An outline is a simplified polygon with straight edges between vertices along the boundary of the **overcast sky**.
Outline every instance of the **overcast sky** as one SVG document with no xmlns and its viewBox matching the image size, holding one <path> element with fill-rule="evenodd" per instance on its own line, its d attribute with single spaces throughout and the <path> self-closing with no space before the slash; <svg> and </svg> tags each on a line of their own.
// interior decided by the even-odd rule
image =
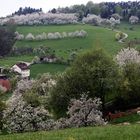
<svg viewBox="0 0 140 140">
<path fill-rule="evenodd" d="M 0 17 L 3 16 L 4 16 L 8 15 L 18 10 L 20 6 L 21 7 L 29 7 L 29 6 L 33 8 L 42 8 L 44 12 L 46 12 L 51 9 L 54 8 L 58 8 L 60 5 L 60 7 L 69 6 L 75 4 L 85 4 L 90 0 L 0 0 Z M 98 3 L 104 1 L 120 1 L 122 0 L 93 0 L 94 3 Z M 127 1 L 128 0 L 124 0 L 122 1 Z"/>
</svg>

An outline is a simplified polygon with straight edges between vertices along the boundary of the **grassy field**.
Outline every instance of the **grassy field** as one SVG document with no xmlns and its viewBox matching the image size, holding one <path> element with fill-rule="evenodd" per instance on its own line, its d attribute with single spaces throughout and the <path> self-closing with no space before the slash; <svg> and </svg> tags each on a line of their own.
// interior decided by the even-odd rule
<svg viewBox="0 0 140 140">
<path fill-rule="evenodd" d="M 117 51 L 121 49 L 126 44 L 117 43 L 119 42 L 115 41 L 115 37 L 114 37 L 116 33 L 114 31 L 108 30 L 106 28 L 88 25 L 64 25 L 62 26 L 19 26 L 17 29 L 18 32 L 23 34 L 26 35 L 29 33 L 38 34 L 44 32 L 48 33 L 49 32 L 69 32 L 83 29 L 88 32 L 88 36 L 84 39 L 76 38 L 77 39 L 68 38 L 60 40 L 55 40 L 35 41 L 17 41 L 14 45 L 18 47 L 22 47 L 29 46 L 34 48 L 35 47 L 44 46 L 52 48 L 56 53 L 56 55 L 62 57 L 67 58 L 71 52 L 75 51 L 82 52 L 88 49 L 100 47 L 104 48 L 109 54 L 113 55 L 117 53 Z M 41 65 L 36 65 L 31 67 L 31 76 L 34 77 L 38 74 L 41 73 L 47 72 L 54 73 L 65 70 L 65 66 L 61 65 L 48 65 L 43 64 Z M 4 66 L 9 67 L 16 63 L 18 61 L 24 61 L 31 62 L 34 56 L 17 56 L 13 57 L 8 57 L 1 59 L 0 60 L 0 66 Z M 127 33 L 128 35 L 128 39 L 132 39 L 137 38 L 140 36 L 140 25 L 136 25 L 132 28 L 134 28 L 133 32 L 130 28 L 132 25 L 126 23 L 122 23 L 119 27 L 119 31 L 120 30 Z M 140 46 L 136 46 L 139 47 L 140 49 Z"/>
<path fill-rule="evenodd" d="M 31 77 L 34 78 L 39 74 L 41 74 L 49 72 L 52 74 L 60 72 L 62 72 L 66 69 L 67 65 L 55 64 L 35 64 L 37 65 L 32 65 L 31 68 Z"/>
<path fill-rule="evenodd" d="M 114 40 L 115 32 L 107 30 L 107 29 L 99 27 L 87 25 L 64 25 L 62 26 L 21 26 L 17 28 L 17 30 L 18 32 L 23 34 L 26 35 L 31 32 L 32 33 L 35 35 L 36 34 L 38 34 L 44 32 L 48 33 L 49 32 L 69 32 L 83 29 L 88 32 L 88 37 L 84 39 L 78 39 L 80 38 L 73 39 L 68 38 L 59 40 L 54 40 L 36 41 L 17 41 L 15 45 L 19 47 L 29 46 L 32 47 L 39 47 L 40 45 L 47 46 L 54 49 L 55 50 L 57 55 L 60 56 L 66 57 L 69 53 L 68 54 L 69 49 L 70 51 L 81 50 L 79 49 L 83 50 L 91 48 L 99 47 L 103 47 L 106 50 L 111 54 L 114 54 L 123 46 L 119 43 Z"/>
<path fill-rule="evenodd" d="M 130 40 L 135 38 L 139 38 L 140 40 L 140 24 L 134 25 L 128 24 L 130 23 L 122 22 L 119 27 L 119 31 L 120 30 L 128 34 L 128 39 Z M 133 29 L 132 30 L 132 28 L 133 28 Z M 139 47 L 140 47 L 140 46 L 139 45 Z"/>
<path fill-rule="evenodd" d="M 140 135 L 139 131 L 140 129 L 140 125 L 119 126 L 108 125 L 109 126 L 99 127 L 93 127 L 68 129 L 56 131 L 42 132 L 24 133 L 20 134 L 2 135 L 0 136 L 0 140 L 140 140 Z"/>
<path fill-rule="evenodd" d="M 17 29 L 18 32 L 23 34 L 25 35 L 29 33 L 38 34 L 44 32 L 48 33 L 49 32 L 69 32 L 83 29 L 88 32 L 88 37 L 84 39 L 80 39 L 78 38 L 74 39 L 66 38 L 68 39 L 56 40 L 36 41 L 17 41 L 14 46 L 21 47 L 29 46 L 32 47 L 38 47 L 42 45 L 47 47 L 51 47 L 55 51 L 57 56 L 61 56 L 62 57 L 67 58 L 71 52 L 75 51 L 82 52 L 88 49 L 98 47 L 102 47 L 106 50 L 111 54 L 115 54 L 122 46 L 123 45 L 115 41 L 114 37 L 115 33 L 112 31 L 107 30 L 107 29 L 94 26 L 86 25 L 66 25 L 62 26 L 19 26 Z M 66 66 L 60 65 L 53 65 L 42 64 L 38 65 L 35 65 L 31 67 L 31 77 L 35 77 L 37 74 L 47 72 L 53 73 L 61 71 L 65 71 L 64 70 Z M 9 67 L 16 63 L 18 61 L 24 61 L 31 62 L 34 56 L 17 56 L 13 57 L 7 57 L 3 59 L 0 60 L 0 66 L 4 66 Z"/>
</svg>

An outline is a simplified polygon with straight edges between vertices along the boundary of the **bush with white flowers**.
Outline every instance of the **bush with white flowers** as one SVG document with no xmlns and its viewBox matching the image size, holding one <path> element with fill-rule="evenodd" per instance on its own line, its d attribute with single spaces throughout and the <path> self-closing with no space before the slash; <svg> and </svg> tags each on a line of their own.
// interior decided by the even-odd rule
<svg viewBox="0 0 140 140">
<path fill-rule="evenodd" d="M 129 18 L 129 22 L 132 24 L 137 24 L 139 22 L 139 18 L 136 16 L 132 16 Z"/>
<path fill-rule="evenodd" d="M 35 40 L 35 38 L 33 34 L 31 33 L 27 34 L 27 36 L 25 38 L 26 40 L 31 41 Z"/>
<path fill-rule="evenodd" d="M 122 66 L 128 63 L 139 63 L 140 65 L 140 54 L 136 49 L 132 48 L 125 48 L 121 49 L 120 53 L 119 51 L 115 58 L 117 62 L 120 66 Z"/>
<path fill-rule="evenodd" d="M 102 19 L 101 21 L 101 25 L 106 26 L 111 26 L 111 21 L 108 19 Z"/>
<path fill-rule="evenodd" d="M 120 23 L 120 19 L 116 19 L 112 17 L 110 18 L 111 26 L 114 27 L 115 25 L 119 25 Z"/>
<path fill-rule="evenodd" d="M 35 40 L 39 41 L 44 40 L 54 40 L 66 38 L 70 37 L 71 38 L 83 38 L 87 37 L 88 33 L 84 30 L 79 30 L 72 32 L 67 32 L 69 33 L 65 32 L 59 33 L 60 32 L 49 33 L 47 34 L 44 32 L 40 34 L 35 35 L 35 36 L 31 33 L 27 34 L 25 38 L 24 39 L 24 35 L 20 34 L 17 32 L 16 33 L 16 39 L 19 40 L 25 40 L 23 39 L 30 41 L 34 41 L 32 40 L 36 41 Z"/>
<path fill-rule="evenodd" d="M 67 38 L 67 36 L 68 36 L 66 32 L 63 32 L 62 34 L 62 38 Z"/>
<path fill-rule="evenodd" d="M 24 35 L 17 32 L 15 32 L 15 39 L 19 40 L 23 40 L 24 39 Z"/>
<path fill-rule="evenodd" d="M 120 24 L 120 19 L 116 19 L 112 17 L 109 19 L 104 19 L 99 16 L 95 15 L 88 15 L 88 16 L 83 18 L 82 22 L 88 24 L 92 24 L 97 26 L 104 25 L 108 25 L 111 26 L 109 25 L 114 26 Z"/>
<path fill-rule="evenodd" d="M 62 37 L 60 33 L 58 32 L 56 32 L 54 33 L 55 39 L 61 39 Z"/>
<path fill-rule="evenodd" d="M 83 18 L 82 22 L 88 24 L 92 24 L 98 26 L 100 25 L 102 19 L 100 19 L 102 18 L 96 15 L 88 15 L 88 16 Z"/>
<path fill-rule="evenodd" d="M 90 126 L 105 125 L 106 123 L 102 117 L 102 114 L 100 110 L 101 102 L 99 98 L 92 99 L 87 97 L 86 95 L 81 95 L 83 96 L 79 99 L 72 99 L 69 107 L 68 110 L 67 115 L 68 113 L 69 118 L 62 118 L 57 121 L 56 124 L 55 128 L 60 129 L 60 128 L 75 127 Z"/>
<path fill-rule="evenodd" d="M 50 40 L 55 39 L 55 35 L 52 33 L 48 33 L 47 38 L 48 39 Z"/>
</svg>

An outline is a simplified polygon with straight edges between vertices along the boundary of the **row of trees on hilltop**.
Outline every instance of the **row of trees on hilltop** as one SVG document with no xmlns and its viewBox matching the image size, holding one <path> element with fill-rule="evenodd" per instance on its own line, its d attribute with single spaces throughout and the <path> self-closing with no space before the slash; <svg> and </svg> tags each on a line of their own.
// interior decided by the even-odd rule
<svg viewBox="0 0 140 140">
<path fill-rule="evenodd" d="M 25 7 L 25 8 L 20 7 L 18 11 L 16 11 L 13 13 L 11 14 L 14 15 L 24 15 L 33 13 L 38 12 L 42 12 L 42 8 L 38 9 L 33 8 L 29 7 Z"/>
<path fill-rule="evenodd" d="M 49 12 L 55 13 L 59 12 L 60 13 L 75 13 L 79 14 L 79 19 L 82 19 L 85 15 L 85 17 L 89 14 L 101 15 L 102 18 L 110 18 L 112 14 L 117 13 L 121 16 L 122 16 L 123 19 L 127 20 L 132 16 L 138 16 L 140 19 L 140 1 L 136 1 L 132 2 L 131 1 L 127 2 L 116 2 L 118 3 L 112 2 L 108 2 L 96 4 L 91 1 L 90 1 L 85 5 L 83 4 L 79 5 L 75 5 L 68 7 L 60 8 L 56 9 L 54 8 Z"/>
</svg>

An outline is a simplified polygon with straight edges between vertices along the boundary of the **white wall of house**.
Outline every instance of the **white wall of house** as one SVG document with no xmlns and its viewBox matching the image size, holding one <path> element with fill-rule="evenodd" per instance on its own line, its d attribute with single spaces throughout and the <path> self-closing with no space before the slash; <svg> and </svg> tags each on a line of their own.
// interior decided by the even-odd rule
<svg viewBox="0 0 140 140">
<path fill-rule="evenodd" d="M 10 69 L 13 70 L 15 72 L 19 73 L 23 79 L 24 78 L 31 76 L 30 75 L 30 69 L 25 70 L 21 70 L 17 65 L 15 65 Z"/>
<path fill-rule="evenodd" d="M 16 65 L 15 65 L 10 69 L 13 70 L 13 71 L 18 73 L 21 74 L 22 70 Z"/>
<path fill-rule="evenodd" d="M 21 77 L 24 78 L 25 78 L 30 76 L 30 70 L 28 69 L 29 70 L 25 70 L 21 71 Z"/>
</svg>

